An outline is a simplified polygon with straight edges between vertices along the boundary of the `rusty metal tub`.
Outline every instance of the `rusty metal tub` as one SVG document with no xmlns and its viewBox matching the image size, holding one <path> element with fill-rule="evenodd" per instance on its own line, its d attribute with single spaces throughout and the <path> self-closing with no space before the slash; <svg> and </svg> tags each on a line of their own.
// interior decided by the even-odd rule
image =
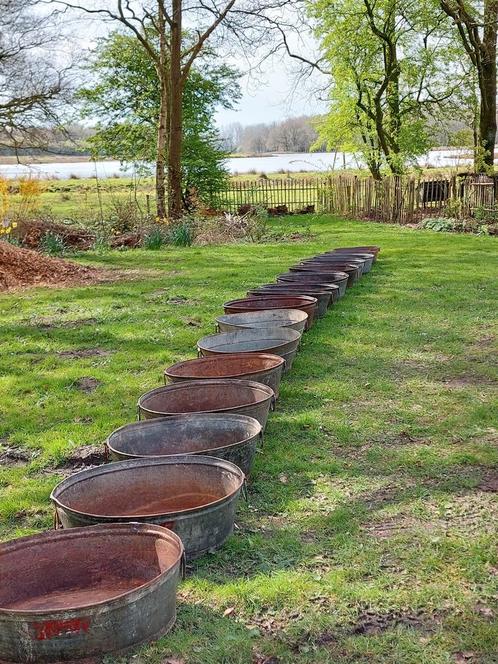
<svg viewBox="0 0 498 664">
<path fill-rule="evenodd" d="M 278 327 L 271 328 L 246 329 L 233 332 L 209 335 L 200 339 L 197 345 L 200 353 L 205 356 L 232 353 L 250 353 L 267 351 L 273 354 L 277 354 L 285 359 L 285 365 L 284 372 L 288 372 L 291 368 L 298 349 L 302 334 L 296 330 Z"/>
<path fill-rule="evenodd" d="M 332 296 L 330 291 L 323 290 L 302 286 L 294 287 L 276 284 L 268 284 L 260 287 L 252 289 L 247 292 L 248 296 L 257 296 L 255 297 L 266 296 L 269 294 L 298 295 L 308 295 L 316 298 L 318 303 L 317 308 L 317 313 L 318 317 L 324 317 L 328 308 L 332 301 Z"/>
<path fill-rule="evenodd" d="M 342 263 L 340 264 L 329 265 L 311 264 L 305 265 L 301 264 L 291 267 L 289 271 L 297 273 L 303 272 L 318 275 L 325 279 L 329 274 L 332 279 L 334 273 L 338 271 L 344 272 L 348 274 L 347 288 L 351 287 L 360 277 L 362 273 L 362 269 L 361 265 L 356 265 L 349 263 Z"/>
<path fill-rule="evenodd" d="M 52 531 L 0 544 L 0 660 L 5 661 L 28 662 L 34 663 L 59 661 L 98 656 L 112 652 L 122 652 L 141 643 L 159 638 L 172 627 L 176 614 L 176 590 L 182 566 L 183 546 L 179 537 L 169 530 L 156 525 L 131 523 L 100 525 L 89 528 Z"/>
<path fill-rule="evenodd" d="M 308 315 L 303 311 L 296 309 L 267 309 L 265 310 L 252 311 L 236 314 L 225 314 L 217 317 L 216 320 L 218 331 L 225 332 L 230 332 L 248 328 L 283 327 L 297 330 L 303 333 Z"/>
<path fill-rule="evenodd" d="M 232 531 L 237 501 L 245 480 L 242 470 L 228 461 L 208 456 L 194 455 L 185 455 L 168 458 L 142 458 L 116 462 L 82 471 L 66 479 L 54 488 L 50 497 L 55 505 L 57 522 L 64 528 L 68 528 L 113 522 L 144 522 L 163 526 L 175 532 L 181 538 L 187 558 L 194 558 L 221 546 Z"/>
<path fill-rule="evenodd" d="M 353 256 L 345 254 L 330 254 L 326 255 L 322 255 L 300 261 L 302 265 L 312 265 L 316 264 L 330 266 L 333 270 L 335 265 L 347 263 L 354 265 L 359 265 L 361 268 L 361 274 L 368 272 L 373 262 L 373 254 L 365 255 L 361 256 L 357 254 Z"/>
<path fill-rule="evenodd" d="M 340 247 L 333 249 L 325 253 L 331 253 L 329 252 L 338 253 L 347 253 L 352 251 L 354 252 L 361 251 L 359 252 L 373 253 L 375 256 L 374 262 L 376 261 L 381 249 L 379 246 L 373 245 L 368 246 L 348 247 Z"/>
<path fill-rule="evenodd" d="M 375 261 L 375 254 L 371 253 L 363 252 L 330 252 L 332 253 L 320 255 L 318 258 L 326 262 L 331 255 L 335 257 L 339 256 L 346 261 L 359 259 L 365 261 L 363 268 L 363 273 L 367 273 L 371 271 L 373 264 Z"/>
<path fill-rule="evenodd" d="M 307 296 L 269 296 L 266 298 L 243 298 L 226 302 L 223 306 L 226 314 L 239 313 L 268 309 L 298 309 L 304 311 L 308 316 L 306 323 L 306 329 L 308 329 L 314 324 L 317 308 L 317 299 Z"/>
<path fill-rule="evenodd" d="M 107 438 L 106 445 L 111 460 L 118 461 L 135 458 L 162 457 L 172 457 L 188 454 L 201 454 L 224 459 L 238 466 L 247 477 L 250 473 L 259 442 L 262 438 L 262 429 L 260 423 L 252 417 L 230 413 L 217 414 L 213 413 L 202 413 L 151 419 L 125 425 L 116 430 Z"/>
<path fill-rule="evenodd" d="M 179 362 L 167 368 L 164 372 L 165 378 L 173 382 L 179 382 L 187 380 L 202 380 L 218 378 L 227 379 L 250 380 L 262 383 L 270 386 L 278 399 L 280 381 L 285 365 L 285 358 L 279 355 L 268 353 L 229 353 L 221 355 L 213 355 Z"/>
<path fill-rule="evenodd" d="M 346 290 L 349 276 L 347 273 L 339 271 L 333 271 L 328 273 L 326 279 L 323 274 L 312 273 L 305 271 L 299 272 L 288 272 L 277 276 L 277 283 L 303 284 L 312 286 L 338 286 L 339 289 L 338 298 L 344 297 Z"/>
<path fill-rule="evenodd" d="M 138 401 L 139 418 L 146 419 L 190 413 L 216 413 L 231 412 L 251 416 L 258 420 L 264 431 L 270 408 L 274 406 L 275 398 L 273 390 L 268 386 L 254 381 L 214 379 L 212 380 L 186 381 L 172 384 L 154 389 L 142 395 Z"/>
</svg>

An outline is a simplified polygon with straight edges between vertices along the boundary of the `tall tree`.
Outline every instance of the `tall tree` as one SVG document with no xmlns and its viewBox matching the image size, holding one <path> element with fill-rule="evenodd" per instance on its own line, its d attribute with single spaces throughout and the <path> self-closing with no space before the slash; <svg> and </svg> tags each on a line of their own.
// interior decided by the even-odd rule
<svg viewBox="0 0 498 664">
<path fill-rule="evenodd" d="M 435 16 L 432 1 L 398 0 L 317 0 L 313 7 L 313 14 L 317 23 L 317 30 L 331 77 L 331 111 L 320 127 L 320 134 L 333 147 L 352 148 L 361 154 L 375 178 L 379 179 L 384 168 L 391 174 L 402 174 L 406 164 L 425 152 L 429 146 L 425 129 L 425 118 L 432 116 L 447 103 L 460 81 L 458 71 L 450 81 L 443 66 L 448 59 L 450 41 L 445 35 L 445 16 L 441 10 Z"/>
<path fill-rule="evenodd" d="M 465 0 L 440 0 L 441 7 L 446 14 L 453 20 L 464 48 L 476 72 L 479 90 L 479 121 L 478 144 L 475 156 L 475 168 L 479 171 L 485 171 L 494 168 L 494 156 L 497 128 L 496 114 L 497 110 L 496 100 L 497 88 L 497 66 L 498 0 L 469 1 Z"/>
<path fill-rule="evenodd" d="M 160 111 L 160 89 L 156 69 L 144 50 L 137 48 L 134 36 L 117 31 L 100 40 L 90 67 L 94 80 L 77 94 L 83 102 L 83 115 L 91 119 L 98 118 L 96 132 L 90 140 L 93 152 L 98 155 L 135 163 L 138 167 L 148 169 L 155 159 L 155 139 Z M 215 53 L 209 48 L 190 71 L 182 97 L 183 132 L 184 136 L 181 165 L 182 206 L 189 207 L 189 192 L 194 188 L 202 199 L 223 187 L 227 174 L 224 164 L 225 153 L 220 146 L 221 141 L 214 123 L 214 115 L 217 107 L 232 108 L 239 96 L 238 72 L 219 63 Z M 155 29 L 150 27 L 150 40 Z"/>
<path fill-rule="evenodd" d="M 181 162 L 183 147 L 183 109 L 182 98 L 192 66 L 234 7 L 236 0 L 213 0 L 209 2 L 192 0 L 116 0 L 100 1 L 90 4 L 80 4 L 75 0 L 51 0 L 57 4 L 120 23 L 136 40 L 137 46 L 143 49 L 156 69 L 160 93 L 160 103 L 156 141 L 156 195 L 158 217 L 178 218 L 182 212 Z M 156 32 L 152 38 L 148 28 L 151 24 Z M 196 27 L 188 31 L 188 23 Z"/>
<path fill-rule="evenodd" d="M 69 65 L 67 61 L 59 65 L 53 53 L 54 47 L 60 36 L 58 16 L 57 12 L 41 11 L 37 0 L 0 0 L 0 142 L 13 150 L 42 145 L 46 138 L 46 130 L 58 124 L 58 111 L 63 103 L 69 90 Z"/>
</svg>

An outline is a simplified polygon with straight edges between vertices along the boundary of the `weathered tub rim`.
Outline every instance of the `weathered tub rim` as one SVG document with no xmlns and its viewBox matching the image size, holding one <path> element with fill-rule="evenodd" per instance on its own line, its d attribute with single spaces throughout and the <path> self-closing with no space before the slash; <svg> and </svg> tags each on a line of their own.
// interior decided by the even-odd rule
<svg viewBox="0 0 498 664">
<path fill-rule="evenodd" d="M 118 531 L 126 531 L 122 534 L 132 534 L 138 530 L 145 534 L 155 532 L 164 539 L 168 538 L 178 546 L 179 557 L 166 569 L 144 583 L 140 585 L 125 591 L 108 599 L 83 603 L 68 608 L 42 609 L 10 609 L 0 606 L 0 614 L 6 618 L 18 616 L 20 617 L 39 616 L 46 614 L 55 615 L 69 615 L 84 609 L 99 606 L 114 608 L 114 605 L 122 603 L 124 598 L 134 594 L 140 594 L 171 574 L 175 567 L 182 563 L 185 553 L 183 542 L 176 533 L 158 524 L 152 524 L 144 522 L 122 521 L 114 522 L 96 524 L 91 526 L 58 529 L 45 531 L 7 541 L 0 544 L 0 560 L 4 549 L 10 549 L 14 552 L 24 544 L 38 540 L 46 539 L 50 541 L 83 538 L 89 539 L 89 532 L 102 531 L 103 536 L 107 530 Z"/>
<path fill-rule="evenodd" d="M 179 517 L 194 514 L 202 509 L 210 509 L 230 500 L 241 491 L 245 483 L 246 477 L 242 470 L 233 463 L 220 458 L 204 455 L 185 454 L 174 457 L 150 457 L 130 459 L 105 464 L 78 472 L 62 481 L 54 487 L 50 495 L 50 499 L 60 509 L 73 514 L 98 519 L 102 522 L 115 523 L 128 523 L 126 515 L 120 516 L 112 516 L 95 514 L 74 509 L 64 505 L 60 501 L 54 494 L 62 487 L 68 488 L 78 481 L 84 481 L 87 476 L 92 477 L 118 471 L 117 466 L 123 466 L 123 470 L 128 470 L 130 466 L 160 465 L 189 464 L 210 465 L 221 465 L 225 466 L 224 470 L 238 477 L 240 481 L 239 486 L 226 495 L 214 501 L 186 509 L 167 512 L 152 513 L 143 515 L 134 514 L 133 519 L 159 518 L 164 516 L 172 521 Z"/>
<path fill-rule="evenodd" d="M 213 453 L 223 449 L 232 449 L 245 444 L 258 436 L 262 439 L 263 433 L 262 427 L 259 421 L 254 417 L 237 413 L 201 413 L 193 412 L 191 413 L 181 414 L 168 417 L 162 417 L 128 423 L 113 431 L 106 439 L 105 444 L 108 450 L 120 455 L 125 456 L 129 459 L 143 458 L 147 459 L 154 458 L 175 458 L 181 456 L 209 456 Z M 133 428 L 134 427 L 159 425 L 163 423 L 188 419 L 192 416 L 197 416 L 201 415 L 205 418 L 215 420 L 226 420 L 228 415 L 230 420 L 234 421 L 237 420 L 251 420 L 251 424 L 255 423 L 259 429 L 256 433 L 241 440 L 233 443 L 221 445 L 219 447 L 206 449 L 201 452 L 183 452 L 172 454 L 145 455 L 139 457 L 117 449 L 112 447 L 109 442 L 112 436 L 124 430 Z"/>
</svg>

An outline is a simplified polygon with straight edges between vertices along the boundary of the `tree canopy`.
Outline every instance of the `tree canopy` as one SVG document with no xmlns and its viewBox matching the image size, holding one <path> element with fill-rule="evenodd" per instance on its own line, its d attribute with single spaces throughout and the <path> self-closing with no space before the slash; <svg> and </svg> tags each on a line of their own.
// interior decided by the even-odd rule
<svg viewBox="0 0 498 664">
<path fill-rule="evenodd" d="M 100 41 L 91 68 L 96 83 L 79 91 L 85 117 L 97 118 L 96 132 L 89 142 L 95 156 L 115 158 L 123 162 L 131 162 L 142 168 L 150 168 L 156 158 L 156 137 L 160 103 L 159 84 L 156 68 L 143 49 L 137 48 L 135 37 L 116 31 Z M 216 54 L 210 50 L 191 70 L 187 79 L 183 96 L 184 140 L 182 159 L 182 184 L 184 203 L 188 203 L 188 194 L 194 187 L 201 197 L 205 197 L 221 188 L 227 175 L 223 162 L 225 157 L 214 121 L 214 115 L 217 107 L 232 108 L 240 96 L 237 71 L 217 61 Z"/>
</svg>

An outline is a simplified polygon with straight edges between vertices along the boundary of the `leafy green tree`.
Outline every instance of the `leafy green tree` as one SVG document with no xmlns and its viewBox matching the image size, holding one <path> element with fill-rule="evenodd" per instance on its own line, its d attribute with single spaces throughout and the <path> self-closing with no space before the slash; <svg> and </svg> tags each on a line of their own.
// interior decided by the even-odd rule
<svg viewBox="0 0 498 664">
<path fill-rule="evenodd" d="M 160 88 L 156 67 L 145 51 L 137 47 L 135 37 L 117 31 L 100 41 L 91 68 L 96 80 L 95 85 L 79 90 L 79 96 L 83 103 L 83 114 L 88 118 L 98 118 L 95 135 L 90 139 L 91 150 L 96 156 L 114 158 L 124 162 L 130 162 L 147 169 L 157 160 L 157 129 L 160 110 Z M 232 108 L 240 96 L 237 71 L 218 63 L 214 52 L 206 50 L 204 57 L 197 60 L 197 67 L 191 69 L 185 85 L 183 100 L 184 141 L 182 155 L 182 196 L 184 208 L 191 206 L 193 194 L 205 200 L 224 186 L 228 175 L 223 162 L 225 157 L 214 121 L 214 114 L 217 107 Z"/>
<path fill-rule="evenodd" d="M 440 0 L 441 8 L 452 20 L 457 30 L 458 36 L 473 68 L 479 91 L 478 134 L 475 147 L 475 168 L 479 171 L 494 170 L 494 157 L 497 129 L 497 105 L 496 101 L 497 91 L 497 49 L 498 27 L 498 0 Z"/>
<path fill-rule="evenodd" d="M 331 109 L 319 126 L 319 134 L 331 146 L 353 151 L 360 154 L 376 179 L 380 179 L 383 171 L 393 174 L 401 174 L 408 163 L 412 162 L 430 147 L 425 120 L 442 111 L 461 81 L 459 67 L 454 67 L 455 75 L 449 78 L 447 69 L 454 41 L 446 35 L 449 25 L 440 7 L 436 12 L 434 0 L 314 0 L 313 11 L 324 56 L 328 64 L 332 82 L 330 95 Z"/>
</svg>

